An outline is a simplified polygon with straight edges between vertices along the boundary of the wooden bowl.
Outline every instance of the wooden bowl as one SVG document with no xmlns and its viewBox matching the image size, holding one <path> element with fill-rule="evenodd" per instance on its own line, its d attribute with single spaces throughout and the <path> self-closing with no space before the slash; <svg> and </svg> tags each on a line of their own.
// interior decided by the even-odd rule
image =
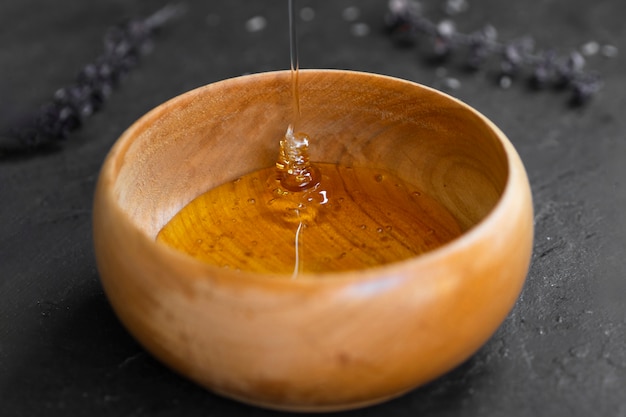
<svg viewBox="0 0 626 417">
<path fill-rule="evenodd" d="M 468 358 L 493 334 L 515 303 L 527 274 L 533 239 L 532 199 L 525 170 L 513 146 L 496 126 L 469 106 L 439 92 L 411 82 L 374 74 L 328 70 L 307 70 L 300 73 L 302 114 L 301 129 L 312 137 L 311 160 L 383 168 L 420 187 L 451 211 L 464 230 L 461 236 L 435 250 L 407 260 L 358 271 L 300 275 L 296 280 L 286 276 L 228 270 L 206 264 L 154 240 L 159 230 L 186 204 L 208 189 L 276 162 L 278 142 L 290 121 L 292 103 L 289 71 L 251 75 L 218 82 L 189 92 L 160 105 L 131 126 L 114 145 L 102 168 L 95 196 L 94 219 L 95 252 L 103 287 L 117 315 L 138 341 L 163 363 L 212 391 L 248 403 L 276 409 L 322 411 L 356 408 L 392 398 L 440 376 Z"/>
</svg>

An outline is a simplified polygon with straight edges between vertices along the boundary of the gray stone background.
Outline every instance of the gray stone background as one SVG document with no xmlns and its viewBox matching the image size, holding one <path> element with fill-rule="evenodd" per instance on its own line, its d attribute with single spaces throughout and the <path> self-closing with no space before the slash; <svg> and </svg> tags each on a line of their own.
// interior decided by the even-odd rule
<svg viewBox="0 0 626 417">
<path fill-rule="evenodd" d="M 492 72 L 466 73 L 454 60 L 443 66 L 429 64 L 415 48 L 397 48 L 382 28 L 388 2 L 381 0 L 299 1 L 298 8 L 309 8 L 299 22 L 300 63 L 303 68 L 345 68 L 387 74 L 441 88 L 478 109 L 497 124 L 515 144 L 528 170 L 534 197 L 536 237 L 530 273 L 519 301 L 494 337 L 468 361 L 446 375 L 393 401 L 340 415 L 361 416 L 626 416 L 626 260 L 625 181 L 626 35 L 623 20 L 626 4 L 617 0 L 531 0 L 524 2 L 469 0 L 467 11 L 452 17 L 460 30 L 473 31 L 490 22 L 504 41 L 532 34 L 539 49 L 554 49 L 565 54 L 590 42 L 617 47 L 618 54 L 610 59 L 600 52 L 587 57 L 587 66 L 603 75 L 604 87 L 586 108 L 569 109 L 564 91 L 530 92 L 521 81 L 504 90 L 494 85 Z M 175 375 L 142 350 L 118 323 L 100 287 L 91 244 L 92 196 L 100 165 L 111 146 L 124 129 L 155 105 L 195 87 L 240 74 L 289 68 L 286 0 L 185 0 L 188 12 L 163 30 L 155 40 L 154 50 L 128 75 L 102 108 L 58 150 L 29 157 L 0 158 L 0 413 L 4 416 L 153 416 L 267 416 L 275 414 L 216 396 Z M 0 3 L 0 126 L 10 126 L 20 114 L 49 99 L 56 89 L 73 82 L 76 72 L 102 52 L 102 37 L 107 28 L 128 17 L 148 15 L 164 5 L 165 1 L 115 0 L 78 1 L 6 0 Z M 443 19 L 442 1 L 423 1 L 433 19 Z"/>
</svg>

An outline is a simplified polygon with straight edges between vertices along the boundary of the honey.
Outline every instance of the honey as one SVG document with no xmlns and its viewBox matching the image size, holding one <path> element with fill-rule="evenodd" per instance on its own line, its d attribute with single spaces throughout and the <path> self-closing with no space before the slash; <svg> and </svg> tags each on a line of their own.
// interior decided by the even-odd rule
<svg viewBox="0 0 626 417">
<path fill-rule="evenodd" d="M 446 208 L 414 186 L 384 171 L 361 167 L 315 163 L 319 182 L 305 190 L 292 191 L 282 186 L 280 171 L 274 167 L 258 170 L 217 187 L 197 197 L 173 217 L 159 233 L 156 239 L 198 259 L 218 266 L 237 270 L 284 274 L 295 276 L 302 273 L 315 273 L 356 270 L 403 260 L 434 249 L 460 235 L 462 231 L 454 217 Z"/>
</svg>

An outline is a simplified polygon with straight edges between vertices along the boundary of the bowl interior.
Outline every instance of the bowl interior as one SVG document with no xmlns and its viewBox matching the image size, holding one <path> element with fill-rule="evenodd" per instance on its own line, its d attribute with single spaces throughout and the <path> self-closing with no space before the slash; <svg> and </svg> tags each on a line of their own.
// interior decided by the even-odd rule
<svg viewBox="0 0 626 417">
<path fill-rule="evenodd" d="M 383 169 L 419 187 L 446 207 L 465 231 L 480 222 L 496 205 L 506 186 L 508 173 L 507 156 L 499 138 L 500 133 L 491 123 L 467 106 L 437 91 L 409 82 L 379 75 L 327 70 L 305 71 L 300 74 L 301 123 L 299 129 L 311 137 L 311 160 L 316 161 Z M 283 71 L 242 77 L 211 84 L 168 101 L 143 117 L 125 133 L 112 152 L 115 165 L 113 192 L 120 207 L 138 228 L 152 238 L 183 207 L 195 197 L 213 187 L 253 171 L 274 165 L 277 156 L 278 144 L 291 120 L 292 106 L 289 72 Z"/>
</svg>

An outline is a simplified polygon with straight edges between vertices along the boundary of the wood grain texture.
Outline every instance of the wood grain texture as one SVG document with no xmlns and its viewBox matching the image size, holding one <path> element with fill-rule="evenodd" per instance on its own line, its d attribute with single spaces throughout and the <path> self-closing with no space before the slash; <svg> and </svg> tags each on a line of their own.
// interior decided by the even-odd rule
<svg viewBox="0 0 626 417">
<path fill-rule="evenodd" d="M 521 290 L 529 265 L 533 235 L 532 204 L 528 181 L 520 159 L 508 140 L 492 123 L 467 106 L 436 91 L 408 82 L 378 75 L 341 71 L 310 70 L 301 72 L 302 130 L 318 140 L 312 149 L 312 160 L 382 169 L 419 186 L 449 209 L 465 232 L 458 239 L 424 255 L 380 267 L 342 273 L 306 274 L 295 280 L 269 274 L 237 273 L 208 265 L 154 241 L 161 227 L 188 202 L 207 189 L 274 163 L 277 143 L 289 121 L 289 72 L 257 74 L 208 85 L 167 102 L 143 117 L 124 133 L 109 154 L 100 174 L 94 205 L 94 240 L 100 276 L 111 305 L 132 334 L 151 352 L 170 367 L 215 392 L 247 402 L 280 409 L 317 411 L 353 408 L 393 397 L 435 378 L 465 360 L 489 338 L 508 313 Z"/>
</svg>

